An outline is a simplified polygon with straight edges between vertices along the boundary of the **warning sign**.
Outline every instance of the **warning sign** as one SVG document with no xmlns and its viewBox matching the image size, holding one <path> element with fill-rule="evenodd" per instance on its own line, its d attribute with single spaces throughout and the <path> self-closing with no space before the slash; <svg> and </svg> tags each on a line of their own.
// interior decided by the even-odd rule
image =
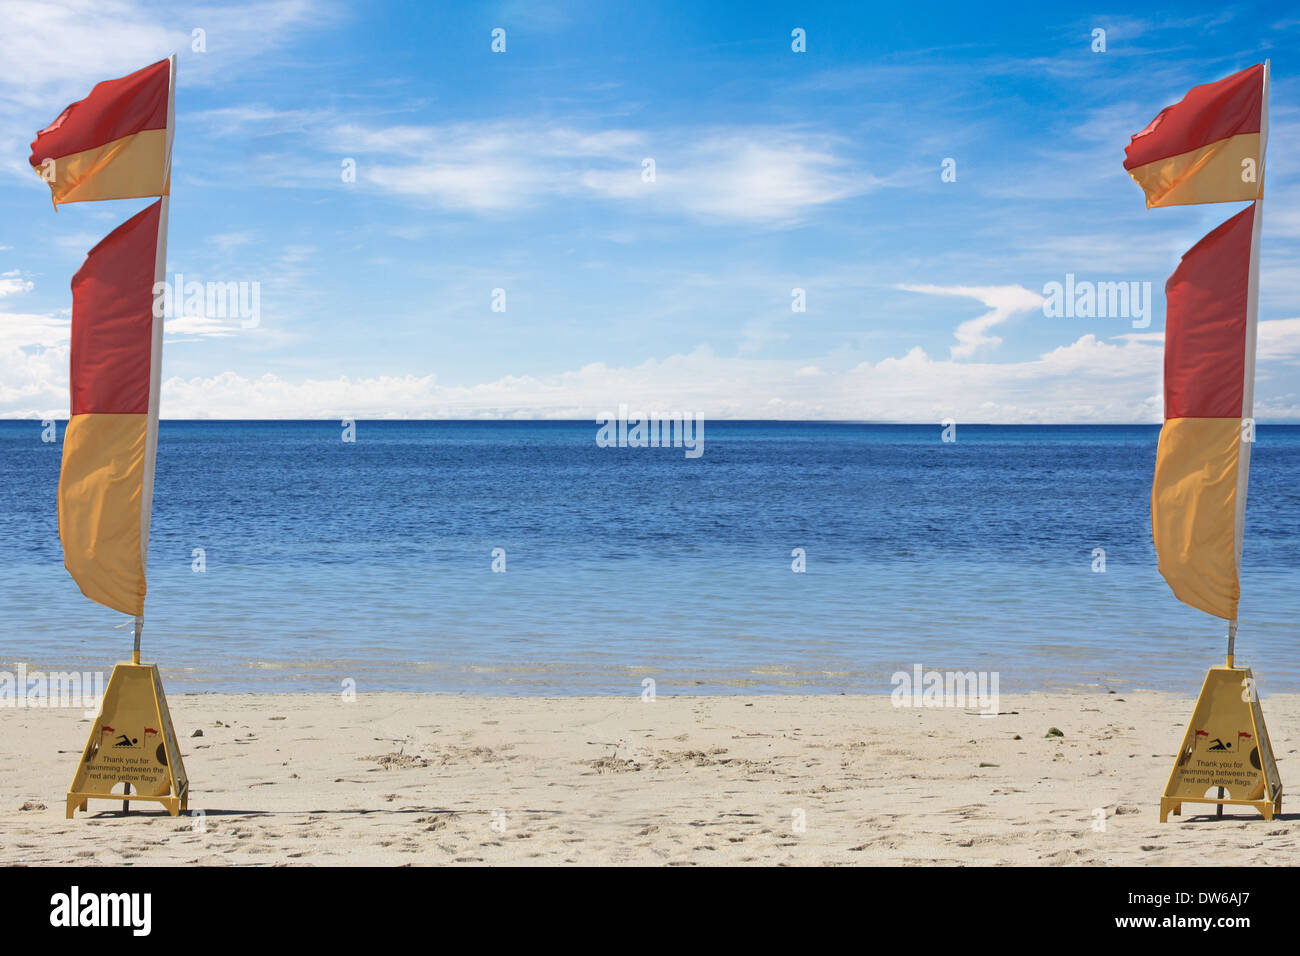
<svg viewBox="0 0 1300 956">
<path fill-rule="evenodd" d="M 1182 802 L 1253 806 L 1268 820 L 1281 811 L 1282 789 L 1250 668 L 1220 666 L 1209 669 L 1161 803 L 1161 822 L 1166 821 L 1169 813 L 1180 814 Z"/>
<path fill-rule="evenodd" d="M 114 668 L 67 798 L 67 817 L 71 819 L 76 809 L 86 810 L 89 798 L 161 802 L 173 817 L 188 806 L 188 784 L 159 675 L 156 665 L 119 663 Z M 129 786 L 129 794 L 113 789 L 124 784 Z"/>
</svg>

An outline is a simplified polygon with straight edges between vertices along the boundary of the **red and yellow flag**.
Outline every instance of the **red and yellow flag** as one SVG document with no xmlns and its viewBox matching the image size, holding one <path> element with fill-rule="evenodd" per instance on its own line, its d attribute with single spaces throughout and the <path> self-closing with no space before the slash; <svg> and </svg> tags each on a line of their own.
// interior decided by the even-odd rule
<svg viewBox="0 0 1300 956">
<path fill-rule="evenodd" d="M 1147 208 L 1187 204 L 1253 200 L 1260 195 L 1262 180 L 1261 134 L 1264 97 L 1264 67 L 1261 63 L 1216 82 L 1192 88 L 1180 102 L 1161 111 L 1144 130 L 1133 136 L 1126 150 L 1125 168 L 1146 194 Z"/>
<path fill-rule="evenodd" d="M 169 148 L 168 133 L 172 62 L 167 58 L 127 76 L 98 83 L 86 98 L 67 107 L 31 144 L 30 164 L 50 185 L 55 206 L 61 203 L 168 195 L 169 185 Z"/>
<path fill-rule="evenodd" d="M 1253 405 L 1257 317 L 1258 250 L 1263 202 L 1264 154 L 1267 146 L 1269 65 L 1266 61 L 1212 84 L 1195 87 L 1177 104 L 1164 110 L 1126 146 L 1125 167 L 1146 193 L 1147 207 L 1244 200 L 1253 203 L 1209 233 L 1186 254 L 1166 284 L 1165 375 L 1165 421 L 1160 435 L 1152 493 L 1152 530 L 1160 571 L 1180 601 L 1235 623 L 1240 595 L 1240 565 L 1251 446 L 1254 436 Z"/>
<path fill-rule="evenodd" d="M 86 596 L 117 611 L 138 616 L 143 613 L 156 427 L 157 368 L 160 354 L 163 318 L 155 318 L 153 287 L 163 265 L 159 260 L 162 199 L 125 222 L 92 249 L 72 281 L 73 304 L 71 328 L 71 417 L 65 432 L 58 498 L 59 531 L 67 568 Z"/>
<path fill-rule="evenodd" d="M 1175 595 L 1187 604 L 1230 621 L 1236 620 L 1240 591 L 1238 563 L 1243 526 L 1250 444 L 1243 440 L 1243 427 L 1250 414 L 1254 337 L 1251 325 L 1250 273 L 1256 208 L 1253 204 L 1215 229 L 1188 251 L 1166 285 L 1167 313 L 1165 336 L 1165 421 L 1159 441 L 1152 494 L 1152 527 L 1159 568 Z"/>
</svg>

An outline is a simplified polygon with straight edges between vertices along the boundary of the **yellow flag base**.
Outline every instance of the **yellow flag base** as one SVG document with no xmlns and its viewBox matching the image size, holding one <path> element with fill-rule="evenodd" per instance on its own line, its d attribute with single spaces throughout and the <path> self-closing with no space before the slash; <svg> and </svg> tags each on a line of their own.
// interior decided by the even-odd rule
<svg viewBox="0 0 1300 956">
<path fill-rule="evenodd" d="M 1180 816 L 1183 802 L 1252 807 L 1267 821 L 1281 811 L 1282 786 L 1250 669 L 1224 665 L 1209 669 L 1160 804 L 1160 822 L 1167 822 L 1170 812 Z M 1208 796 L 1211 791 L 1227 796 Z"/>
<path fill-rule="evenodd" d="M 76 808 L 86 812 L 89 798 L 160 802 L 173 817 L 188 808 L 189 786 L 156 664 L 122 663 L 115 664 L 67 799 L 66 818 L 72 819 Z M 117 784 L 128 784 L 129 793 L 112 792 Z"/>
</svg>

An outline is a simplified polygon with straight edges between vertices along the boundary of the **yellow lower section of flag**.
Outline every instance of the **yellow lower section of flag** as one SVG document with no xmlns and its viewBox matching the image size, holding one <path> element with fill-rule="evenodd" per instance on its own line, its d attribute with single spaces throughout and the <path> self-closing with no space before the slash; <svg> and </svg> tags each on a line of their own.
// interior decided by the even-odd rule
<svg viewBox="0 0 1300 956">
<path fill-rule="evenodd" d="M 143 612 L 146 585 L 141 548 L 141 510 L 147 423 L 146 414 L 80 414 L 72 417 L 65 431 L 61 474 L 58 491 L 59 530 L 67 569 L 87 597 L 125 614 L 138 615 Z"/>
<path fill-rule="evenodd" d="M 142 131 L 113 141 L 99 147 L 55 158 L 51 170 L 45 165 L 35 170 L 50 183 L 55 205 L 73 202 L 159 196 L 168 194 L 166 163 L 166 129 Z"/>
<path fill-rule="evenodd" d="M 1160 435 L 1152 494 L 1152 524 L 1159 569 L 1178 599 L 1207 613 L 1235 621 L 1240 592 L 1235 546 L 1238 459 L 1242 424 L 1240 418 L 1184 418 L 1166 420 Z"/>
<path fill-rule="evenodd" d="M 1259 180 L 1259 133 L 1232 136 L 1193 150 L 1131 169 L 1129 173 L 1146 194 L 1148 208 L 1188 204 L 1255 200 L 1258 194 Z"/>
</svg>

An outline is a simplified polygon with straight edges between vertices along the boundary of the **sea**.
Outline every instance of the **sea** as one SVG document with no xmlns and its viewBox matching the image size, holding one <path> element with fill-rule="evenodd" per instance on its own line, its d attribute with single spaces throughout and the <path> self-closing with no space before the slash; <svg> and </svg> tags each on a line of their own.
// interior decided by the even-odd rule
<svg viewBox="0 0 1300 956">
<path fill-rule="evenodd" d="M 698 457 L 681 448 L 600 447 L 594 421 L 358 421 L 352 432 L 337 421 L 162 421 L 160 429 L 142 651 L 161 667 L 168 692 L 429 692 L 484 695 L 888 694 L 899 671 L 996 673 L 1000 691 L 1157 689 L 1192 694 L 1225 652 L 1225 624 L 1176 600 L 1156 569 L 1148 504 L 1159 426 L 957 426 L 947 442 L 940 426 L 706 420 Z M 63 567 L 55 507 L 64 425 L 0 421 L 0 668 L 100 672 L 131 656 L 131 619 L 84 598 Z M 1300 692 L 1300 427 L 1261 425 L 1253 451 L 1236 658 L 1253 667 L 1261 692 Z"/>
</svg>

